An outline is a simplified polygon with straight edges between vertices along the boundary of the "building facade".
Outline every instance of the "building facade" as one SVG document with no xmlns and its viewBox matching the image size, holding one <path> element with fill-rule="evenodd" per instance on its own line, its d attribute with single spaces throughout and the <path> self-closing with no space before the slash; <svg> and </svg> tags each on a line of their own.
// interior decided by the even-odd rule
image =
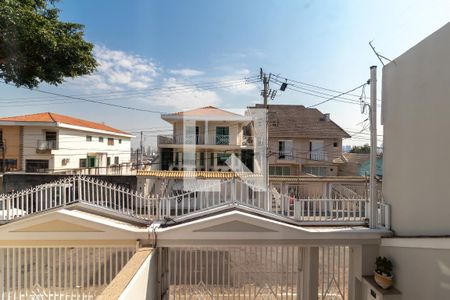
<svg viewBox="0 0 450 300">
<path fill-rule="evenodd" d="M 168 136 L 158 136 L 158 145 L 160 156 L 160 169 L 165 170 L 229 171 L 230 169 L 225 161 L 233 154 L 240 158 L 250 169 L 253 169 L 253 152 L 252 147 L 253 143 L 250 129 L 248 129 L 251 122 L 251 118 L 233 113 L 210 106 L 194 110 L 162 115 L 161 118 L 171 124 L 173 128 L 173 133 Z"/>
<path fill-rule="evenodd" d="M 301 105 L 268 105 L 268 112 L 269 160 L 269 173 L 272 175 L 295 175 L 310 174 L 318 176 L 336 176 L 338 173 L 338 167 L 340 164 L 333 161 L 342 155 L 342 140 L 351 136 L 331 120 L 329 114 L 324 114 L 316 109 L 306 108 Z M 255 108 L 262 108 L 262 105 L 256 105 Z"/>
<path fill-rule="evenodd" d="M 130 161 L 130 140 L 133 135 L 103 124 L 82 120 L 71 117 L 53 113 L 40 113 L 30 115 L 0 118 L 0 135 L 3 146 L 0 150 L 0 165 L 6 171 L 20 171 L 35 172 L 41 170 L 58 170 L 97 167 L 104 167 L 121 164 Z"/>
</svg>

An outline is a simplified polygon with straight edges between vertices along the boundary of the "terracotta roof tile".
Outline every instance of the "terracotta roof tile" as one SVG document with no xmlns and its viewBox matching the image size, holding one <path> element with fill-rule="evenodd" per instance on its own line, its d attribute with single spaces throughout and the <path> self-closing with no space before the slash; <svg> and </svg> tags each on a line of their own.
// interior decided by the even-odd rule
<svg viewBox="0 0 450 300">
<path fill-rule="evenodd" d="M 44 112 L 46 113 L 41 113 L 26 115 L 0 118 L 0 121 L 21 122 L 33 122 L 56 123 L 60 123 L 77 126 L 100 130 L 108 131 L 121 134 L 125 134 L 129 135 L 131 134 L 109 126 L 104 124 L 93 122 L 72 117 L 54 113 L 48 112 Z"/>
</svg>

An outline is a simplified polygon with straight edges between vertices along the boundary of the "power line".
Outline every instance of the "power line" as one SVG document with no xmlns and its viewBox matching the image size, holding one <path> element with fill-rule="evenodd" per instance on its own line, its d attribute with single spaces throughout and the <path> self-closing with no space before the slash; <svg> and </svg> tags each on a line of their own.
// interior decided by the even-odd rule
<svg viewBox="0 0 450 300">
<path fill-rule="evenodd" d="M 362 84 L 345 92 L 343 92 L 337 95 L 332 97 L 325 100 L 312 105 L 306 107 L 309 108 L 316 107 L 323 104 L 335 99 L 339 97 L 352 92 L 360 88 L 361 88 L 367 84 L 367 82 L 366 82 Z"/>
</svg>

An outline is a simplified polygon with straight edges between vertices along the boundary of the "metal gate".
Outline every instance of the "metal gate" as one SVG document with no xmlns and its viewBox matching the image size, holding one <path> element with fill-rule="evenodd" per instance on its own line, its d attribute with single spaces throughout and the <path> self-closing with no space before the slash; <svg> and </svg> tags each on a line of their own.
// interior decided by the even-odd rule
<svg viewBox="0 0 450 300">
<path fill-rule="evenodd" d="M 259 246 L 257 247 L 231 247 L 223 248 L 219 247 L 211 248 L 170 248 L 168 252 L 168 285 L 169 299 L 300 299 L 302 276 L 303 248 L 292 246 Z"/>
</svg>

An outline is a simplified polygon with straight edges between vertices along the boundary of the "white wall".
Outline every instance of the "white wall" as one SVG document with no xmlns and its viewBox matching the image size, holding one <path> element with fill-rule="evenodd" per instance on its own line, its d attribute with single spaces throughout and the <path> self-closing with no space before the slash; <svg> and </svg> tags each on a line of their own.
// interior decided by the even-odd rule
<svg viewBox="0 0 450 300">
<path fill-rule="evenodd" d="M 107 153 L 111 158 L 111 164 L 114 164 L 114 157 L 119 157 L 119 163 L 130 162 L 131 145 L 130 138 L 78 130 L 54 127 L 40 127 L 26 126 L 24 129 L 24 167 L 26 159 L 36 159 L 49 160 L 49 169 L 58 169 L 79 168 L 79 162 L 80 158 L 87 158 L 88 154 L 101 153 Z M 58 150 L 51 150 L 51 154 L 36 153 L 37 146 L 39 140 L 45 140 L 45 131 L 58 131 L 57 140 Z M 108 138 L 114 138 L 114 146 L 108 146 Z M 87 135 L 92 136 L 92 142 L 85 141 Z M 63 166 L 62 159 L 69 159 L 68 163 Z M 102 165 L 106 167 L 106 155 Z M 104 138 L 102 143 L 99 142 L 99 136 Z M 120 139 L 122 140 L 121 144 L 117 141 Z"/>
<path fill-rule="evenodd" d="M 393 229 L 397 235 L 441 235 L 450 233 L 450 191 L 449 187 L 450 179 L 450 74 L 450 23 L 449 23 L 398 58 L 383 68 L 383 88 L 382 95 L 383 101 L 382 116 L 384 124 L 384 147 L 383 192 L 385 200 L 391 204 L 392 210 L 391 216 Z"/>
<path fill-rule="evenodd" d="M 402 292 L 402 299 L 421 299 L 425 300 L 432 299 L 449 299 L 450 291 L 450 250 L 429 249 L 397 247 L 381 247 L 381 255 L 389 257 L 393 261 L 394 269 L 394 280 L 396 288 Z"/>
<path fill-rule="evenodd" d="M 157 299 L 157 286 L 158 280 L 157 276 L 158 272 L 158 265 L 157 261 L 158 259 L 157 252 L 153 251 L 143 263 L 119 298 L 120 300 L 124 300 L 129 299 L 138 300 L 143 299 L 152 300 Z"/>
</svg>

